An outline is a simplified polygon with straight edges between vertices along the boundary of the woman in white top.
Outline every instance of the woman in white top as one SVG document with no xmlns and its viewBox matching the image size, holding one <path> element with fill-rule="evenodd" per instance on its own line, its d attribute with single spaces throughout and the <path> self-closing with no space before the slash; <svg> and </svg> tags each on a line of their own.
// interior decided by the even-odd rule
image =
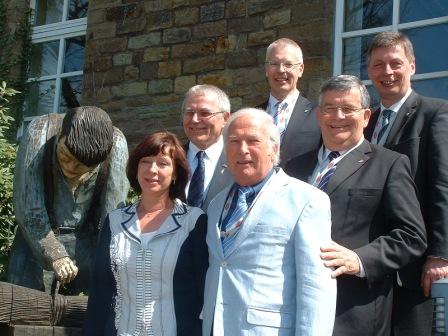
<svg viewBox="0 0 448 336">
<path fill-rule="evenodd" d="M 206 232 L 206 215 L 198 208 L 190 207 L 185 204 L 185 188 L 190 173 L 184 150 L 173 133 L 159 132 L 146 136 L 130 155 L 127 170 L 127 175 L 132 188 L 142 196 L 135 204 L 111 212 L 107 217 L 101 231 L 98 243 L 86 319 L 83 332 L 84 335 L 147 335 L 167 336 L 182 335 L 188 336 L 201 335 L 201 321 L 199 317 L 202 307 L 205 275 L 208 264 L 208 254 L 205 240 Z"/>
</svg>

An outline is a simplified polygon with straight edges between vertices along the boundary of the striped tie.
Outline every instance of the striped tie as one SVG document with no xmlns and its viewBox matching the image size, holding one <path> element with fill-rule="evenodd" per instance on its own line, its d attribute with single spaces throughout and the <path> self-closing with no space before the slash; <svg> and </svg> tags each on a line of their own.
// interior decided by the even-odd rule
<svg viewBox="0 0 448 336">
<path fill-rule="evenodd" d="M 274 106 L 274 108 L 272 114 L 274 120 L 275 126 L 276 124 L 278 128 L 280 133 L 281 139 L 282 139 L 286 129 L 286 123 L 284 115 L 289 104 L 288 103 L 284 101 L 282 102 L 277 102 Z"/>
<path fill-rule="evenodd" d="M 327 166 L 328 169 L 325 174 L 321 178 L 317 187 L 318 188 L 323 191 L 325 191 L 328 183 L 331 177 L 334 173 L 336 169 L 337 165 L 333 163 L 333 160 L 340 156 L 340 153 L 337 151 L 333 151 L 329 153 L 328 158 L 330 162 Z"/>
<path fill-rule="evenodd" d="M 205 167 L 204 159 L 205 151 L 199 151 L 196 155 L 197 161 L 198 159 L 198 164 L 191 179 L 188 193 L 187 202 L 188 205 L 197 207 L 201 207 L 203 202 L 204 187 Z"/>
<path fill-rule="evenodd" d="M 239 186 L 235 192 L 233 198 L 237 197 L 236 205 L 234 209 L 229 211 L 224 219 L 222 224 L 221 231 L 228 233 L 222 240 L 222 244 L 224 255 L 226 257 L 228 251 L 235 239 L 239 230 L 242 220 L 245 214 L 248 209 L 247 198 L 255 193 L 254 187 L 247 186 L 245 187 Z"/>
<path fill-rule="evenodd" d="M 378 134 L 377 141 L 378 144 L 388 127 L 391 114 L 393 111 L 388 109 L 384 109 L 382 113 L 382 123 L 381 128 Z"/>
</svg>

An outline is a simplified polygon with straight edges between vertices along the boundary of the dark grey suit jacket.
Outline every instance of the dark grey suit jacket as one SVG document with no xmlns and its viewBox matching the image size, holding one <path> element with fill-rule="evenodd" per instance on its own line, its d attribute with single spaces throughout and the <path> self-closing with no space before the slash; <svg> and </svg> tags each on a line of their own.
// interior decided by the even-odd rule
<svg viewBox="0 0 448 336">
<path fill-rule="evenodd" d="M 411 163 L 411 173 L 415 183 L 428 235 L 428 249 L 425 255 L 442 257 L 448 259 L 448 101 L 420 96 L 413 91 L 399 111 L 386 140 L 385 147 L 408 156 Z M 425 258 L 419 260 L 400 271 L 400 277 L 405 287 L 412 288 L 420 288 L 421 266 Z M 366 139 L 371 139 L 379 114 L 379 109 L 372 116 L 368 126 L 365 130 Z"/>
<path fill-rule="evenodd" d="M 321 142 L 321 134 L 319 125 L 318 125 L 313 104 L 306 98 L 301 95 L 299 95 L 293 110 L 280 146 L 280 165 L 283 169 L 287 161 L 296 156 L 306 153 L 319 147 Z M 268 105 L 268 101 L 256 107 L 266 110 Z"/>
<path fill-rule="evenodd" d="M 336 171 L 328 183 L 327 190 L 331 202 L 332 224 L 332 238 L 335 242 L 355 251 L 361 260 L 366 274 L 365 278 L 344 275 L 337 278 L 338 286 L 336 318 L 334 335 L 389 335 L 392 306 L 392 291 L 394 280 L 393 276 L 397 270 L 420 257 L 424 253 L 426 246 L 426 234 L 411 174 L 409 161 L 407 157 L 364 141 L 360 146 L 349 153 L 338 163 Z M 285 171 L 291 176 L 307 181 L 312 174 L 317 163 L 317 150 L 292 159 L 286 163 Z"/>
</svg>

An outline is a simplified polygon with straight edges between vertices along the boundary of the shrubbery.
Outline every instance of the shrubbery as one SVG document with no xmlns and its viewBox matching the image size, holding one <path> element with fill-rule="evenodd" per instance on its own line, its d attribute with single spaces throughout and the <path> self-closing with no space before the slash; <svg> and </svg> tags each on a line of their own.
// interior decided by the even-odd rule
<svg viewBox="0 0 448 336">
<path fill-rule="evenodd" d="M 7 138 L 13 119 L 12 117 L 7 114 L 8 110 L 6 106 L 8 102 L 8 98 L 19 92 L 6 86 L 6 82 L 0 83 L 0 280 L 4 280 L 5 275 L 7 259 L 10 248 L 14 235 L 15 228 L 12 197 L 13 193 L 13 179 L 14 163 L 16 155 L 16 146 L 10 143 Z"/>
</svg>

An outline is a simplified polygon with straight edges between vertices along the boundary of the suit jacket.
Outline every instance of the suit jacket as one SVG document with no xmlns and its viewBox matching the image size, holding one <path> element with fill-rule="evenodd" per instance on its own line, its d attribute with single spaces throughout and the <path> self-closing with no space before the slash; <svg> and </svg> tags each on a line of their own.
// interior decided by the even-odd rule
<svg viewBox="0 0 448 336">
<path fill-rule="evenodd" d="M 400 109 L 386 140 L 384 147 L 388 148 L 408 156 L 411 163 L 412 176 L 417 188 L 417 194 L 419 199 L 428 236 L 428 249 L 426 255 L 448 258 L 448 101 L 424 97 L 412 92 Z M 400 277 L 406 286 L 412 288 L 420 287 L 421 266 L 424 258 L 408 266 L 400 272 Z M 379 109 L 373 115 L 365 132 L 366 139 L 371 139 L 379 114 Z"/>
<path fill-rule="evenodd" d="M 400 268 L 421 256 L 426 248 L 426 236 L 423 221 L 410 171 L 410 165 L 407 157 L 364 141 L 360 146 L 349 153 L 339 162 L 336 169 L 327 186 L 327 192 L 330 198 L 332 212 L 332 237 L 335 242 L 356 252 L 362 262 L 365 272 L 366 278 L 346 275 L 338 277 L 338 295 L 334 335 L 389 335 L 392 301 L 393 275 Z M 286 173 L 305 181 L 311 176 L 317 163 L 317 150 L 293 159 L 286 164 Z"/>
<path fill-rule="evenodd" d="M 336 283 L 330 276 L 330 269 L 326 268 L 319 256 L 319 247 L 330 242 L 330 213 L 328 197 L 317 189 L 288 176 L 280 169 L 264 186 L 231 247 L 228 256 L 224 258 L 220 235 L 219 225 L 223 207 L 231 186 L 221 191 L 210 204 L 208 210 L 208 225 L 207 244 L 209 248 L 209 268 L 207 272 L 203 314 L 203 335 L 210 335 L 213 326 L 213 336 L 228 335 L 287 336 L 298 335 L 330 335 L 333 327 L 335 307 Z"/>
<path fill-rule="evenodd" d="M 293 157 L 306 153 L 319 147 L 321 142 L 321 133 L 319 125 L 318 125 L 313 104 L 306 98 L 299 94 L 281 143 L 280 150 L 280 166 L 284 168 L 286 162 Z M 268 105 L 268 101 L 256 107 L 266 110 Z"/>
<path fill-rule="evenodd" d="M 225 151 L 223 150 L 218 160 L 216 167 L 209 185 L 209 187 L 205 196 L 203 204 L 201 208 L 204 211 L 206 211 L 210 202 L 216 195 L 219 192 L 225 187 L 233 183 L 233 178 L 228 169 L 227 168 Z M 188 152 L 188 142 L 184 147 L 185 151 Z M 192 175 L 195 172 L 191 172 Z"/>
</svg>

